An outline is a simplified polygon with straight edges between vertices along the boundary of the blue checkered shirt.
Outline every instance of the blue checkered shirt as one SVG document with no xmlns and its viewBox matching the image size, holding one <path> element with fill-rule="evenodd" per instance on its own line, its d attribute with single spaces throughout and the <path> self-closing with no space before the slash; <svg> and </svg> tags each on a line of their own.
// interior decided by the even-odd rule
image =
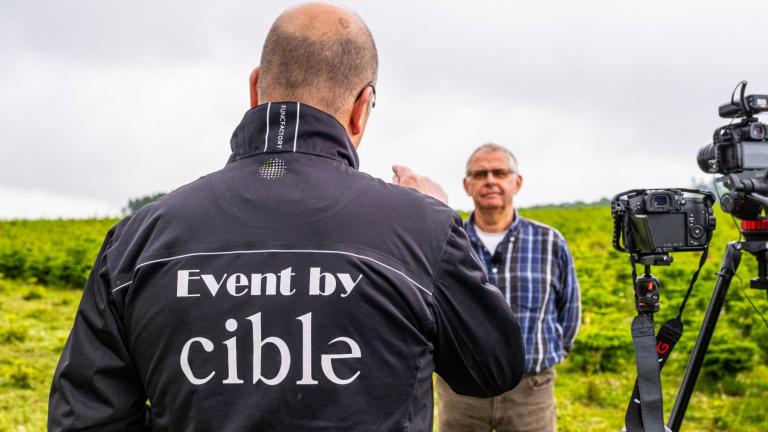
<svg viewBox="0 0 768 432">
<path fill-rule="evenodd" d="M 473 248 L 488 270 L 489 280 L 500 289 L 518 319 L 525 344 L 525 373 L 536 373 L 553 366 L 563 360 L 572 347 L 581 319 L 581 307 L 580 292 L 572 257 L 561 234 L 553 228 L 521 217 L 516 212 L 513 224 L 493 253 L 487 250 L 477 234 L 472 213 L 465 226 Z"/>
</svg>

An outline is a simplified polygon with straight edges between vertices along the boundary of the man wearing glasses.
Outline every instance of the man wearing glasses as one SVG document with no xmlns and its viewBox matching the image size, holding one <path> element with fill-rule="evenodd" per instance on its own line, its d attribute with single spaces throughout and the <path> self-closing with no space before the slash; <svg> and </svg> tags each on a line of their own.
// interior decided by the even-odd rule
<svg viewBox="0 0 768 432">
<path fill-rule="evenodd" d="M 485 144 L 476 149 L 469 158 L 463 183 L 466 192 L 474 201 L 475 209 L 465 225 L 472 247 L 487 269 L 491 283 L 497 286 L 518 319 L 525 344 L 525 374 L 520 384 L 513 390 L 497 397 L 486 399 L 456 395 L 445 381 L 438 379 L 439 415 L 440 431 L 488 431 L 492 428 L 499 432 L 555 431 L 556 413 L 554 395 L 555 365 L 563 360 L 572 347 L 580 322 L 580 293 L 572 258 L 561 234 L 551 227 L 521 217 L 514 208 L 513 200 L 523 184 L 515 156 L 505 147 L 495 144 Z"/>
</svg>

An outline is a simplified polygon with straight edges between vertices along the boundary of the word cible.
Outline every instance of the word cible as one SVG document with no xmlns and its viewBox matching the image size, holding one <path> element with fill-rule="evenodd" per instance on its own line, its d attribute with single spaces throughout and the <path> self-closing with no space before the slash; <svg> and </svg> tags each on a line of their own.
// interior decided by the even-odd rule
<svg viewBox="0 0 768 432">
<path fill-rule="evenodd" d="M 199 297 L 206 289 L 214 298 L 222 288 L 231 296 L 242 296 L 248 294 L 252 296 L 261 295 L 279 295 L 288 296 L 293 294 L 297 291 L 292 287 L 292 278 L 295 274 L 291 266 L 277 273 L 254 273 L 247 275 L 243 273 L 224 274 L 219 276 L 203 273 L 199 270 L 178 270 L 176 297 Z M 341 286 L 339 290 L 341 297 L 347 297 L 362 278 L 362 274 L 355 279 L 348 273 L 323 273 L 320 267 L 311 267 L 309 272 L 308 291 L 309 295 L 318 295 L 327 296 L 333 294 L 337 289 L 337 279 Z"/>
<path fill-rule="evenodd" d="M 270 386 L 281 384 L 290 371 L 292 355 L 287 343 L 281 338 L 274 336 L 262 338 L 262 318 L 260 312 L 245 318 L 251 323 L 252 338 L 251 342 L 252 354 L 252 384 L 262 382 Z M 337 385 L 349 385 L 361 374 L 359 370 L 347 377 L 338 377 L 332 364 L 336 360 L 361 358 L 362 354 L 358 343 L 347 337 L 337 337 L 326 344 L 346 344 L 349 352 L 334 354 L 324 354 L 320 356 L 321 369 L 328 380 Z M 189 359 L 191 346 L 199 344 L 207 354 L 195 354 L 199 356 L 216 356 L 214 343 L 210 339 L 203 337 L 193 337 L 184 344 L 180 356 L 180 364 L 182 371 L 191 384 L 198 385 L 205 384 L 213 379 L 217 371 L 195 371 L 191 368 Z M 320 383 L 312 376 L 312 313 L 307 313 L 296 318 L 301 324 L 302 331 L 301 352 L 301 363 L 302 377 L 295 383 L 301 385 L 316 385 Z M 222 342 L 226 346 L 227 364 L 227 376 L 220 382 L 224 384 L 244 384 L 238 372 L 238 360 L 237 337 L 234 336 Z M 280 366 L 274 377 L 266 377 L 262 375 L 263 348 L 267 345 L 271 345 L 277 350 L 280 360 Z M 235 319 L 230 318 L 225 321 L 225 327 L 228 332 L 235 332 L 239 326 Z"/>
</svg>

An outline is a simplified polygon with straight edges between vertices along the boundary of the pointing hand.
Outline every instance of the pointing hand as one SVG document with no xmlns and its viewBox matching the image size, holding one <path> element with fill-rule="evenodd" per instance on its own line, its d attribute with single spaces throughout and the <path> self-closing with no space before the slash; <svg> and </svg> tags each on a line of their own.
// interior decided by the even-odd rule
<svg viewBox="0 0 768 432">
<path fill-rule="evenodd" d="M 430 196 L 448 205 L 448 198 L 446 193 L 441 186 L 428 177 L 418 175 L 409 168 L 401 165 L 393 165 L 392 169 L 394 174 L 392 182 L 394 184 L 415 189 L 423 194 Z"/>
</svg>

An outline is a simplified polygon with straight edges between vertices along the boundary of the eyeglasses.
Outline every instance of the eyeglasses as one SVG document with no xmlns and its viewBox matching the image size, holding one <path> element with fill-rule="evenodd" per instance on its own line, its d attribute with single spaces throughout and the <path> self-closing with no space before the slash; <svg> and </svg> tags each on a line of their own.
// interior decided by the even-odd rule
<svg viewBox="0 0 768 432">
<path fill-rule="evenodd" d="M 376 104 L 376 90 L 375 85 L 372 83 L 374 82 L 370 82 L 364 86 L 360 91 L 357 96 L 355 100 L 356 102 L 362 96 L 364 91 L 369 87 L 371 87 L 372 91 L 373 101 L 371 107 L 371 108 L 375 108 Z"/>
<path fill-rule="evenodd" d="M 490 169 L 492 170 L 485 169 L 481 169 L 483 170 L 468 171 L 467 176 L 475 180 L 484 180 L 488 176 L 489 172 L 494 178 L 502 180 L 508 178 L 511 174 L 515 174 L 512 170 L 506 169 Z"/>
</svg>

